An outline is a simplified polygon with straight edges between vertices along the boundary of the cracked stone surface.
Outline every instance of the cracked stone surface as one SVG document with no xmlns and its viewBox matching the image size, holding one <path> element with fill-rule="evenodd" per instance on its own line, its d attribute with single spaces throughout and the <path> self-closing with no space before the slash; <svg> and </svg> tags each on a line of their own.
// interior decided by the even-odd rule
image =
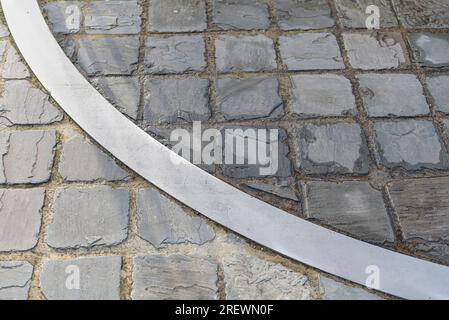
<svg viewBox="0 0 449 320">
<path fill-rule="evenodd" d="M 29 262 L 25 261 L 0 261 L 0 300 L 26 300 L 28 297 L 28 293 L 31 281 L 32 274 L 33 270 L 33 266 Z"/>
<path fill-rule="evenodd" d="M 285 65 L 291 71 L 330 69 L 343 69 L 344 67 L 343 59 L 336 39 L 334 35 L 330 33 L 304 33 L 293 35 L 281 36 L 279 40 L 280 46 L 280 52 Z"/>
<path fill-rule="evenodd" d="M 4 62 L 0 66 L 0 76 L 4 79 L 24 79 L 30 77 L 30 74 L 27 67 L 22 61 L 16 49 L 10 44 L 9 44 L 4 54 Z"/>
<path fill-rule="evenodd" d="M 360 300 L 366 301 L 367 300 L 381 300 L 381 298 L 376 295 L 371 293 L 364 289 L 351 287 L 340 282 L 338 282 L 328 277 L 320 276 L 320 289 L 322 296 L 322 300 L 335 300 L 340 301 L 345 300 L 349 301 Z"/>
<path fill-rule="evenodd" d="M 192 256 L 172 255 L 170 256 L 151 256 L 135 257 L 134 261 L 132 299 L 137 300 L 165 300 L 169 299 L 178 300 L 192 299 L 197 300 L 206 300 L 217 299 L 218 287 L 218 266 L 216 262 L 209 258 L 191 255 Z"/>
<path fill-rule="evenodd" d="M 449 0 L 392 0 L 393 5 L 398 15 L 400 21 L 402 25 L 408 28 L 449 28 Z"/>
<path fill-rule="evenodd" d="M 41 224 L 42 209 L 44 204 L 44 198 L 45 190 L 41 188 L 36 188 L 32 189 L 0 189 L 0 252 L 25 251 L 34 248 L 37 243 Z M 0 275 L 0 299 L 2 295 L 1 285 L 2 279 Z M 1 265 L 0 267 L 0 273 L 1 275 Z"/>
<path fill-rule="evenodd" d="M 76 259 L 64 260 L 49 260 L 44 262 L 40 277 L 40 287 L 45 297 L 50 300 L 118 300 L 120 297 L 121 257 L 113 256 L 103 257 L 85 257 Z M 79 275 L 79 288 L 78 288 L 76 279 Z"/>
<path fill-rule="evenodd" d="M 335 0 L 335 2 L 339 18 L 345 28 L 366 29 L 366 21 L 369 16 L 366 12 L 367 8 L 371 5 L 375 5 L 379 8 L 380 18 L 380 26 L 383 28 L 390 28 L 398 26 L 398 22 L 392 9 L 390 0 Z"/>
<path fill-rule="evenodd" d="M 179 205 L 168 198 L 162 195 L 156 189 L 143 189 L 138 192 L 137 199 L 137 223 L 138 233 L 141 238 L 148 241 L 157 248 L 163 247 L 169 244 L 191 243 L 200 245 L 205 243 L 214 239 L 215 234 L 212 228 L 201 218 L 197 216 L 193 216 L 185 212 Z"/>
<path fill-rule="evenodd" d="M 278 300 L 282 299 L 293 300 L 306 300 L 311 299 L 311 290 L 307 275 L 296 272 L 281 265 L 269 262 L 247 254 L 235 254 L 225 258 L 223 263 L 225 287 L 228 300 Z"/>
<path fill-rule="evenodd" d="M 81 11 L 82 7 L 82 1 L 57 1 L 55 2 L 51 2 L 45 5 L 43 8 L 44 13 L 46 14 L 51 28 L 54 33 L 65 34 L 71 34 L 76 33 L 80 31 L 81 19 L 82 15 Z"/>
<path fill-rule="evenodd" d="M 246 30 L 259 29 L 266 30 L 270 25 L 268 10 L 268 7 L 265 1 L 261 0 L 213 0 L 213 23 L 219 28 L 223 30 Z"/>
<path fill-rule="evenodd" d="M 409 36 L 415 59 L 421 66 L 426 67 L 430 67 L 434 68 L 441 67 L 449 67 L 449 56 L 447 53 L 449 50 L 449 34 L 421 33 L 414 33 Z"/>
<path fill-rule="evenodd" d="M 446 114 L 449 114 L 449 75 L 444 75 L 436 76 L 432 76 L 428 77 L 427 81 L 430 92 L 435 102 L 436 107 L 438 111 L 443 112 Z"/>
<path fill-rule="evenodd" d="M 375 190 L 367 182 L 345 182 L 341 183 L 323 182 L 316 182 L 307 183 L 307 190 L 308 200 L 306 205 L 309 218 L 334 227 L 345 232 L 371 242 L 377 243 L 394 242 L 394 234 L 387 211 L 384 205 L 383 200 L 382 192 Z"/>
<path fill-rule="evenodd" d="M 120 244 L 127 238 L 130 194 L 128 190 L 123 188 L 112 188 L 108 186 L 97 186 L 92 188 L 74 187 L 65 187 L 57 189 L 51 208 L 52 220 L 48 227 L 47 242 L 49 246 L 60 249 L 77 248 L 90 248 L 98 246 L 110 246 Z"/>
<path fill-rule="evenodd" d="M 275 0 L 274 4 L 277 14 L 278 24 L 282 30 L 296 30 L 298 29 L 303 30 L 329 28 L 335 25 L 335 21 L 331 14 L 331 10 L 327 1 L 325 0 L 317 0 L 313 1 L 307 0 Z"/>
</svg>

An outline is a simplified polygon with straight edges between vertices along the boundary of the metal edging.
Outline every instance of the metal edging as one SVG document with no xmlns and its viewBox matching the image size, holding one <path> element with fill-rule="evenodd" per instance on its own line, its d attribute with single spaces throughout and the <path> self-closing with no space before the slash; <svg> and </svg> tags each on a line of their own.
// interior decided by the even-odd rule
<svg viewBox="0 0 449 320">
<path fill-rule="evenodd" d="M 36 0 L 1 0 L 3 11 L 12 35 L 25 60 L 39 80 L 55 100 L 76 123 L 109 152 L 137 173 L 181 202 L 207 217 L 253 241 L 300 262 L 361 285 L 366 285 L 368 266 L 375 266 L 379 272 L 379 291 L 408 299 L 449 299 L 449 267 L 421 260 L 359 241 L 298 218 L 244 193 L 207 173 L 180 157 L 151 137 L 120 113 L 97 92 L 68 59 L 48 28 Z M 172 158 L 177 158 L 178 165 L 173 165 Z"/>
</svg>

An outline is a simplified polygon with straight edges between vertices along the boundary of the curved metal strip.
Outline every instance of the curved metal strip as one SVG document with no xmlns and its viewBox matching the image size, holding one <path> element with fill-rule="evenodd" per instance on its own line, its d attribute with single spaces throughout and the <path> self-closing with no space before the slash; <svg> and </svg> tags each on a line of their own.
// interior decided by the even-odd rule
<svg viewBox="0 0 449 320">
<path fill-rule="evenodd" d="M 177 165 L 173 165 L 170 159 L 178 156 L 136 126 L 105 100 L 76 69 L 59 46 L 46 24 L 36 0 L 0 0 L 11 32 L 19 49 L 29 65 L 42 84 L 73 120 L 95 140 L 123 163 L 146 179 L 186 205 L 224 226 L 260 244 L 298 261 L 359 284 L 366 285 L 367 267 L 378 266 L 380 281 L 379 290 L 396 296 L 411 299 L 449 299 L 449 268 L 380 248 L 334 232 L 293 216 L 254 198 L 203 171 L 180 157 Z"/>
</svg>

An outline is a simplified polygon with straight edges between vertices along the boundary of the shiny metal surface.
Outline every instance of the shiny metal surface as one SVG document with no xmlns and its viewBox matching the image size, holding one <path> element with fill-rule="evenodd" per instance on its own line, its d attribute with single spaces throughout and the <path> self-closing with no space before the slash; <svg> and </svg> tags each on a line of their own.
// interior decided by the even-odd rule
<svg viewBox="0 0 449 320">
<path fill-rule="evenodd" d="M 104 99 L 75 68 L 59 46 L 47 26 L 36 0 L 0 0 L 11 32 L 19 49 L 27 62 L 44 87 L 75 122 L 108 151 L 134 171 L 181 202 L 220 224 L 260 244 L 298 261 L 348 280 L 366 285 L 370 270 L 379 270 L 379 290 L 397 296 L 410 299 L 449 299 L 449 268 L 380 248 L 337 233 L 295 217 L 254 198 L 214 177 L 181 158 L 178 165 L 172 164 L 171 157 L 178 157 L 131 122 Z"/>
</svg>

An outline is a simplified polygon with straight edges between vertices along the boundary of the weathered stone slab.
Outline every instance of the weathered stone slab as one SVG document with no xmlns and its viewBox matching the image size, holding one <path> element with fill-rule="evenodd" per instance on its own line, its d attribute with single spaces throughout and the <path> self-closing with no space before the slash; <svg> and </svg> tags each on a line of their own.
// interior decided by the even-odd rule
<svg viewBox="0 0 449 320">
<path fill-rule="evenodd" d="M 394 234 L 387 211 L 384 204 L 382 193 L 372 188 L 368 182 L 349 182 L 337 183 L 316 181 L 307 184 L 307 203 L 306 208 L 309 218 L 318 220 L 333 227 L 356 236 L 366 241 L 377 243 L 394 242 Z"/>
<path fill-rule="evenodd" d="M 132 299 L 137 300 L 166 300 L 170 299 L 177 300 L 202 300 L 217 299 L 218 264 L 211 259 L 195 256 L 172 255 L 173 256 L 156 256 L 134 257 L 134 263 L 133 276 Z"/>
<path fill-rule="evenodd" d="M 69 187 L 57 189 L 51 208 L 53 218 L 48 228 L 47 238 L 47 242 L 49 246 L 60 249 L 77 248 L 90 248 L 98 246 L 110 246 L 120 244 L 127 238 L 128 230 L 128 222 L 130 195 L 128 190 L 121 188 L 114 189 L 107 186 L 100 186 L 91 188 L 75 187 Z"/>
<path fill-rule="evenodd" d="M 28 69 L 26 65 L 22 62 L 21 58 L 17 51 L 11 43 L 9 43 L 5 52 L 4 53 L 4 61 L 0 65 L 0 75 L 4 80 L 11 79 L 22 79 L 29 78 L 30 74 Z"/>
<path fill-rule="evenodd" d="M 331 10 L 327 1 L 325 0 L 317 0 L 313 1 L 305 0 L 275 0 L 274 4 L 277 14 L 278 24 L 282 30 L 290 30 L 301 29 L 305 30 L 314 29 L 319 29 L 332 27 L 336 24 L 331 14 Z"/>
<path fill-rule="evenodd" d="M 33 270 L 33 266 L 29 263 L 25 261 L 2 261 L 0 264 L 0 300 L 27 300 Z"/>
<path fill-rule="evenodd" d="M 269 28 L 270 24 L 268 9 L 266 2 L 262 0 L 213 0 L 213 21 L 221 30 L 247 30 L 260 29 L 265 30 Z"/>
<path fill-rule="evenodd" d="M 350 301 L 361 300 L 382 300 L 380 297 L 366 290 L 360 288 L 352 287 L 336 281 L 328 277 L 320 276 L 320 292 L 323 300 L 336 300 L 341 301 L 346 300 Z"/>
<path fill-rule="evenodd" d="M 449 28 L 449 1 L 445 0 L 393 0 L 392 2 L 401 24 L 407 28 Z"/>
<path fill-rule="evenodd" d="M 437 110 L 446 114 L 449 114 L 449 75 L 436 75 L 434 76 L 429 76 L 427 79 L 427 83 L 431 94 L 434 100 L 435 104 Z"/>
<path fill-rule="evenodd" d="M 380 18 L 380 27 L 385 28 L 398 27 L 398 22 L 392 9 L 390 0 L 336 0 L 335 2 L 339 18 L 344 27 L 351 28 L 366 29 L 367 25 L 366 22 L 370 15 L 366 13 L 368 6 L 373 5 L 377 6 L 379 8 Z"/>
<path fill-rule="evenodd" d="M 48 19 L 51 30 L 55 33 L 65 34 L 69 34 L 76 33 L 80 31 L 80 27 L 82 15 L 82 1 L 57 1 L 55 2 L 51 2 L 46 4 L 43 9 Z"/>
<path fill-rule="evenodd" d="M 252 189 L 257 191 L 261 191 L 284 199 L 295 201 L 300 201 L 295 193 L 288 185 L 284 184 L 275 184 L 259 183 L 255 182 L 257 183 L 248 183 L 245 185 Z"/>
<path fill-rule="evenodd" d="M 17 251 L 25 251 L 34 248 L 38 240 L 38 236 L 41 224 L 42 209 L 44 205 L 44 198 L 45 190 L 40 188 L 34 189 L 0 189 L 0 197 L 1 201 L 0 214 L 0 251 L 4 252 Z M 0 284 L 0 298 L 2 295 L 1 286 Z M 0 275 L 0 283 L 3 282 Z"/>
<path fill-rule="evenodd" d="M 416 33 L 409 35 L 410 41 L 414 54 L 414 58 L 421 66 L 428 67 L 436 68 L 441 67 L 445 67 L 449 66 L 449 55 L 447 54 L 449 50 L 449 35 L 444 33 L 439 34 L 433 33 Z"/>
</svg>

